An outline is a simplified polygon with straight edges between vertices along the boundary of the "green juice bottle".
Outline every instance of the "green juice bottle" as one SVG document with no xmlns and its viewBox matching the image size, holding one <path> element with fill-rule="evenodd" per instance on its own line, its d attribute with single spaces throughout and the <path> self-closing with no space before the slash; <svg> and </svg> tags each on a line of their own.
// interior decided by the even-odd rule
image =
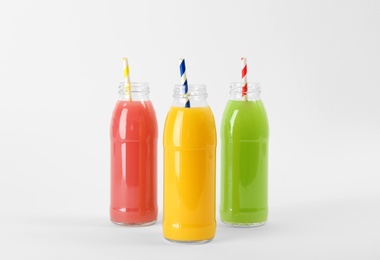
<svg viewBox="0 0 380 260">
<path fill-rule="evenodd" d="M 242 83 L 232 83 L 230 90 L 230 100 L 228 101 L 224 111 L 221 128 L 221 183 L 220 214 L 221 220 L 227 224 L 239 226 L 258 226 L 262 225 L 267 221 L 268 211 L 268 142 L 269 132 L 268 121 L 265 109 L 263 103 L 260 99 L 260 87 L 258 83 L 248 84 L 247 98 L 242 97 Z"/>
</svg>

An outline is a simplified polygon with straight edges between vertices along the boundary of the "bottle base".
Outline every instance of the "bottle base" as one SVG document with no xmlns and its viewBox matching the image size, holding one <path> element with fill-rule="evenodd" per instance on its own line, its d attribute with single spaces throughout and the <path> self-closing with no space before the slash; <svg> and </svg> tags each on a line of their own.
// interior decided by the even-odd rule
<svg viewBox="0 0 380 260">
<path fill-rule="evenodd" d="M 135 227 L 142 227 L 154 225 L 156 222 L 156 220 L 148 222 L 138 223 L 130 223 L 122 222 L 118 222 L 111 220 L 112 223 L 118 225 L 122 226 Z"/>
<path fill-rule="evenodd" d="M 253 227 L 258 227 L 263 226 L 266 222 L 267 221 L 262 222 L 250 223 L 245 223 L 231 222 L 227 222 L 223 220 L 222 221 L 224 224 L 236 227 L 248 227 L 246 228 Z"/>
<path fill-rule="evenodd" d="M 213 238 L 204 240 L 175 240 L 166 238 L 164 238 L 168 241 L 172 243 L 185 244 L 190 244 L 188 245 L 193 244 L 191 245 L 205 244 L 210 242 L 214 239 Z"/>
</svg>

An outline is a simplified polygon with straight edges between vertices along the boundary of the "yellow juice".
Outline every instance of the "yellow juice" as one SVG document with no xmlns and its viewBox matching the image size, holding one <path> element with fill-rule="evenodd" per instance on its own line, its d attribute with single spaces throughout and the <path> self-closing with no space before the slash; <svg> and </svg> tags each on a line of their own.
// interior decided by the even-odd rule
<svg viewBox="0 0 380 260">
<path fill-rule="evenodd" d="M 169 111 L 167 116 L 163 134 L 164 154 L 164 198 L 163 221 L 163 234 L 166 239 L 185 242 L 193 242 L 210 240 L 214 237 L 216 229 L 215 204 L 215 194 L 216 132 L 214 117 L 210 107 L 200 107 L 186 108 L 173 106 Z"/>
</svg>

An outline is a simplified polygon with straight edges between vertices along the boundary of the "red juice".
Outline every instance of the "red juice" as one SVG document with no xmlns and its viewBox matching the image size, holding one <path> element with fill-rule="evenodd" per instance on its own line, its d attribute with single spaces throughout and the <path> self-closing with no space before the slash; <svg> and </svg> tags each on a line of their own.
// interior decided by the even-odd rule
<svg viewBox="0 0 380 260">
<path fill-rule="evenodd" d="M 132 225 L 146 225 L 153 224 L 157 218 L 157 142 L 158 130 L 155 112 L 151 101 L 147 100 L 130 101 L 120 100 L 116 104 L 112 117 L 111 128 L 111 192 L 110 215 L 111 221 L 117 224 Z"/>
</svg>

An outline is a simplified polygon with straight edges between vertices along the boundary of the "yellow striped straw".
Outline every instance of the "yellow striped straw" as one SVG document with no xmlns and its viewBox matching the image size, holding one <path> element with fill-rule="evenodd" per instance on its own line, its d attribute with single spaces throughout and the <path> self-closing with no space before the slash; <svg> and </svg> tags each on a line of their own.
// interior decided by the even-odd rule
<svg viewBox="0 0 380 260">
<path fill-rule="evenodd" d="M 123 61 L 124 79 L 124 84 L 126 93 L 128 100 L 128 101 L 132 101 L 131 86 L 129 72 L 129 67 L 128 60 L 125 56 L 122 60 Z"/>
</svg>

